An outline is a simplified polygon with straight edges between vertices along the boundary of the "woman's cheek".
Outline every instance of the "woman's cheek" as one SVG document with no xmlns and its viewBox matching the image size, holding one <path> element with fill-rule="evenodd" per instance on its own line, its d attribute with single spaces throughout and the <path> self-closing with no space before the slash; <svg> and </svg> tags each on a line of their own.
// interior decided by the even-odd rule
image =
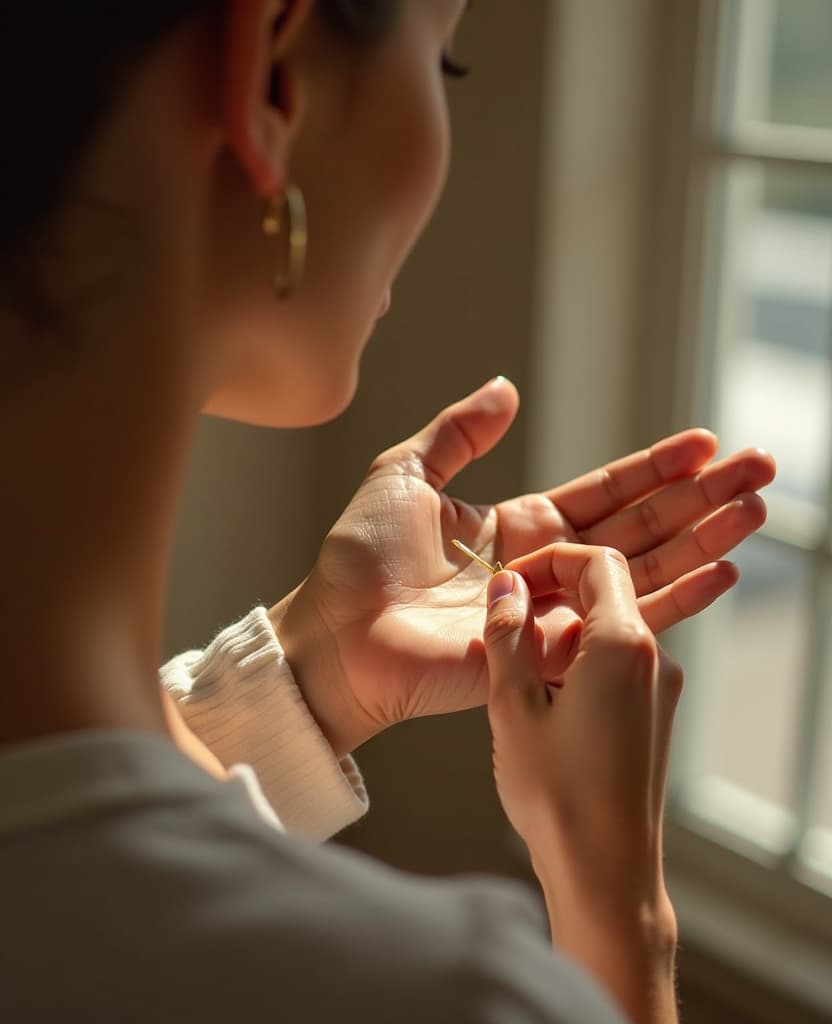
<svg viewBox="0 0 832 1024">
<path fill-rule="evenodd" d="M 391 180 L 396 181 L 409 208 L 408 222 L 410 234 L 408 250 L 424 228 L 439 201 L 447 176 L 450 151 L 450 135 L 447 109 L 441 84 L 436 85 L 436 79 L 425 82 L 417 95 L 412 100 L 408 118 L 401 122 L 407 129 L 396 152 L 392 154 L 391 163 L 392 167 Z"/>
</svg>

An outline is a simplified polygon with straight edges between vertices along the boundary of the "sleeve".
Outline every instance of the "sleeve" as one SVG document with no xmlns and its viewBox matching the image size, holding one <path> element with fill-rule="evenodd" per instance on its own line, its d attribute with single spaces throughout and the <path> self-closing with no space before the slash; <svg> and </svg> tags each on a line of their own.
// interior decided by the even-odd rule
<svg viewBox="0 0 832 1024">
<path fill-rule="evenodd" d="M 610 1024 L 627 1024 L 627 1020 L 610 995 L 583 965 L 553 948 L 546 938 L 543 907 L 515 883 L 478 880 L 468 884 L 467 901 L 471 977 L 473 981 L 467 1006 L 473 1024 Z"/>
<path fill-rule="evenodd" d="M 204 651 L 188 651 L 174 658 L 160 669 L 161 683 L 172 696 L 190 728 L 234 775 L 241 776 L 253 769 L 265 795 L 285 830 L 321 842 L 364 815 L 368 807 L 368 798 L 359 769 L 351 756 L 339 761 L 312 716 L 296 683 L 265 608 L 259 607 L 221 632 Z"/>
<path fill-rule="evenodd" d="M 627 1024 L 611 998 L 583 966 L 556 951 L 546 936 L 543 908 L 524 885 L 485 877 L 434 879 L 407 875 L 352 850 L 296 843 L 269 830 L 261 842 L 250 844 L 263 855 L 246 858 L 244 878 L 232 886 L 222 880 L 238 870 L 236 857 L 217 857 L 215 870 L 202 856 L 200 864 L 221 874 L 203 878 L 204 896 L 193 900 L 197 913 L 188 941 L 175 941 L 175 949 L 199 951 L 183 976 L 199 978 L 199 1006 L 232 1005 L 234 1019 L 249 1021 L 329 1021 L 386 1024 Z M 186 923 L 180 904 L 174 914 L 176 929 Z M 275 985 L 275 965 L 279 965 L 279 985 Z"/>
</svg>

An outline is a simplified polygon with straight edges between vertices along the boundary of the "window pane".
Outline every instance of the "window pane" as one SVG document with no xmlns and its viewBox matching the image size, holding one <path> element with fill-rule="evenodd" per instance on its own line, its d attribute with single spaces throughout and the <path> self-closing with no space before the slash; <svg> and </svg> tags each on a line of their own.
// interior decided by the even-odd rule
<svg viewBox="0 0 832 1024">
<path fill-rule="evenodd" d="M 832 359 L 832 180 L 751 166 L 725 171 L 718 186 L 713 268 L 716 275 L 717 335 L 711 386 L 703 402 L 723 440 L 723 450 L 751 445 L 768 447 L 778 459 L 778 477 L 771 493 L 821 510 L 825 505 L 832 433 Z"/>
<path fill-rule="evenodd" d="M 762 122 L 832 130 L 832 60 L 832 3 L 828 0 L 730 0 L 723 8 L 728 49 L 726 53 L 724 97 L 727 101 L 729 120 L 735 124 L 745 122 Z"/>
<path fill-rule="evenodd" d="M 788 808 L 792 799 L 793 762 L 799 723 L 807 647 L 808 593 L 807 557 L 776 542 L 757 536 L 742 546 L 737 559 L 742 575 L 736 590 L 702 618 L 696 637 L 696 657 L 686 685 L 686 697 L 692 717 L 693 737 L 687 774 L 690 780 L 715 779 L 757 798 L 756 807 Z M 758 832 L 748 837 L 767 844 L 770 830 L 746 822 L 724 821 L 725 826 L 744 832 Z"/>
<path fill-rule="evenodd" d="M 775 122 L 832 128 L 832 63 L 829 58 L 832 44 L 832 4 L 827 0 L 776 0 L 770 67 L 770 87 L 768 95 L 768 118 Z"/>
<path fill-rule="evenodd" d="M 689 672 L 689 723 L 687 779 L 695 784 L 697 808 L 741 835 L 778 849 L 790 846 L 802 709 L 807 693 L 807 670 L 811 653 L 812 555 L 805 551 L 826 537 L 827 494 L 832 445 L 832 179 L 750 165 L 729 167 L 714 178 L 710 270 L 713 275 L 709 293 L 713 314 L 705 345 L 711 359 L 701 397 L 704 420 L 720 434 L 723 452 L 751 445 L 768 447 L 778 460 L 778 479 L 768 493 L 771 507 L 770 530 L 781 539 L 754 538 L 743 546 L 737 559 L 743 576 L 737 592 L 704 616 L 695 641 L 696 659 Z"/>
</svg>

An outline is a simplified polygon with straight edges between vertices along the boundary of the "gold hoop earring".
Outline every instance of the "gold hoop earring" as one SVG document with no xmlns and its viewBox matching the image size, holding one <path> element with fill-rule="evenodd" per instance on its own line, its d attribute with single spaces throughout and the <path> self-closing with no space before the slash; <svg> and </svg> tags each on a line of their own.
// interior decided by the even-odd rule
<svg viewBox="0 0 832 1024">
<path fill-rule="evenodd" d="M 279 192 L 268 199 L 261 224 L 264 235 L 274 237 L 284 233 L 287 239 L 287 258 L 285 271 L 278 271 L 273 280 L 273 286 L 277 297 L 284 300 L 292 297 L 296 292 L 303 274 L 306 259 L 307 239 L 307 227 L 306 206 L 302 191 L 297 185 L 289 183 Z"/>
</svg>

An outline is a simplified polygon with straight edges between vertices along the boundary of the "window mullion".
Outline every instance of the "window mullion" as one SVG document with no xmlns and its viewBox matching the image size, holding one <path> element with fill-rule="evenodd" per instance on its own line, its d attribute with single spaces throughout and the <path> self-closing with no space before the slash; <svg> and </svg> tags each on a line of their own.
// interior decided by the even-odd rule
<svg viewBox="0 0 832 1024">
<path fill-rule="evenodd" d="M 747 121 L 728 127 L 724 126 L 707 134 L 710 144 L 724 152 L 753 157 L 792 160 L 798 160 L 808 163 L 832 164 L 832 131 L 825 128 L 817 128 L 800 125 L 787 125 L 774 122 Z"/>
<path fill-rule="evenodd" d="M 810 648 L 806 683 L 796 755 L 794 783 L 794 798 L 796 833 L 796 844 L 791 853 L 791 860 L 797 857 L 811 825 L 814 798 L 817 787 L 814 777 L 821 738 L 824 682 L 828 673 L 829 657 L 829 623 L 832 618 L 832 582 L 830 578 L 829 565 L 832 558 L 832 453 L 827 468 L 826 495 L 826 527 L 824 543 L 815 551 L 812 578 L 812 617 L 809 636 Z M 832 314 L 827 329 L 829 340 L 826 359 L 832 363 Z M 829 399 L 832 404 L 832 373 L 830 373 L 830 392 Z"/>
<path fill-rule="evenodd" d="M 726 164 L 748 162 L 765 167 L 777 168 L 813 174 L 820 173 L 824 175 L 832 174 L 832 148 L 829 152 L 819 153 L 801 152 L 797 149 L 777 151 L 778 150 L 743 145 L 741 138 L 727 140 L 715 136 L 700 144 L 699 151 L 705 160 Z"/>
<path fill-rule="evenodd" d="M 789 868 L 793 869 L 811 822 L 814 771 L 820 739 L 822 694 L 828 659 L 829 623 L 832 618 L 832 595 L 827 577 L 826 553 L 821 551 L 814 554 L 811 582 L 811 602 L 812 614 L 808 632 L 809 651 L 805 671 L 805 688 L 801 695 L 801 712 L 796 746 L 793 785 L 794 843 L 786 858 Z"/>
</svg>

